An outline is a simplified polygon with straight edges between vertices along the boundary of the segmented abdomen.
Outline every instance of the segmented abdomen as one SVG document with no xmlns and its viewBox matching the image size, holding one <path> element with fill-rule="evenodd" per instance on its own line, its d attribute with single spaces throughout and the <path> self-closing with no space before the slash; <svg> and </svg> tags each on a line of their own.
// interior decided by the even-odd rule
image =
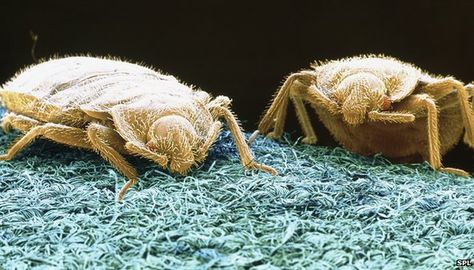
<svg viewBox="0 0 474 270">
<path fill-rule="evenodd" d="M 80 108 L 97 111 L 105 111 L 118 104 L 125 104 L 131 102 L 146 107 L 148 102 L 155 107 L 159 107 L 161 102 L 164 105 L 174 101 L 187 100 L 193 95 L 193 90 L 189 87 L 178 82 L 174 77 L 161 74 L 151 69 L 138 65 L 115 60 L 89 57 L 69 57 L 67 58 L 55 59 L 32 66 L 20 72 L 11 80 L 3 85 L 2 100 L 8 110 L 28 116 L 46 122 L 58 122 L 77 126 L 81 126 L 87 123 L 86 117 Z"/>
</svg>

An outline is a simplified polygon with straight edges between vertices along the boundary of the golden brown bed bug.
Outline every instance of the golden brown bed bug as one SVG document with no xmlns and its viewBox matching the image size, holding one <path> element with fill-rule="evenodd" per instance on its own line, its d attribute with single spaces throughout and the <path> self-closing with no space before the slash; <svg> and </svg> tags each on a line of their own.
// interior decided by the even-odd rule
<svg viewBox="0 0 474 270">
<path fill-rule="evenodd" d="M 275 139 L 282 135 L 288 102 L 290 98 L 295 106 L 298 119 L 304 134 L 303 143 L 315 144 L 317 140 L 304 104 L 305 101 L 314 108 L 320 119 L 334 137 L 343 147 L 363 155 L 381 153 L 390 159 L 397 161 L 412 161 L 427 160 L 434 169 L 467 176 L 467 172 L 454 168 L 446 168 L 442 166 L 441 157 L 459 141 L 464 131 L 464 142 L 474 148 L 474 118 L 471 103 L 473 89 L 472 85 L 465 85 L 452 77 L 444 77 L 431 75 L 410 64 L 389 57 L 369 55 L 326 62 L 313 65 L 311 70 L 305 70 L 290 75 L 276 94 L 268 109 L 259 123 L 258 131 Z"/>
<path fill-rule="evenodd" d="M 257 169 L 273 174 L 277 174 L 273 168 L 256 162 L 245 140 L 237 120 L 229 108 L 231 100 L 226 96 L 218 96 L 214 99 L 206 92 L 194 89 L 181 83 L 174 76 L 165 75 L 146 67 L 118 60 L 88 57 L 67 57 L 47 61 L 32 66 L 20 72 L 3 85 L 0 94 L 3 104 L 8 111 L 2 121 L 2 127 L 6 132 L 12 127 L 25 134 L 11 146 L 6 154 L 0 156 L 1 160 L 10 160 L 31 141 L 39 136 L 70 146 L 93 150 L 97 152 L 130 180 L 120 190 L 118 197 L 120 201 L 126 192 L 137 180 L 137 171 L 124 159 L 123 154 L 140 156 L 151 160 L 172 172 L 184 174 L 195 164 L 204 160 L 210 147 L 217 138 L 222 125 L 218 118 L 224 118 L 235 140 L 242 165 L 249 169 Z"/>
</svg>

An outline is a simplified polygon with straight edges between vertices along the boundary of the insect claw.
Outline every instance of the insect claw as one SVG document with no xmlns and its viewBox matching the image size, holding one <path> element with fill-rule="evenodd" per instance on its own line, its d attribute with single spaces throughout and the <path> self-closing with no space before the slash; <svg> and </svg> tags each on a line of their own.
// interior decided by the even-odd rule
<svg viewBox="0 0 474 270">
<path fill-rule="evenodd" d="M 269 173 L 274 176 L 275 176 L 278 174 L 276 170 L 269 166 L 255 162 L 253 159 L 250 163 L 245 165 L 246 168 L 248 169 L 252 169 L 259 170 L 264 172 Z"/>
<path fill-rule="evenodd" d="M 266 136 L 271 139 L 277 139 L 281 137 L 281 134 L 277 134 L 273 131 L 269 133 L 266 135 Z"/>
</svg>

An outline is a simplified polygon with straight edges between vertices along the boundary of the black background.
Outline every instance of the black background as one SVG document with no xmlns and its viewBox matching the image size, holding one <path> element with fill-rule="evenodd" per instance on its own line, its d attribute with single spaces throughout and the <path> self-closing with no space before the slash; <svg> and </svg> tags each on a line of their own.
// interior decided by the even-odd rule
<svg viewBox="0 0 474 270">
<path fill-rule="evenodd" d="M 40 58 L 47 58 L 55 55 L 82 54 L 119 56 L 135 62 L 142 62 L 160 69 L 179 78 L 183 81 L 197 86 L 215 95 L 220 94 L 233 98 L 233 109 L 243 122 L 243 127 L 250 131 L 254 130 L 262 112 L 273 94 L 288 74 L 307 67 L 315 60 L 323 60 L 370 53 L 390 55 L 415 64 L 435 74 L 452 75 L 466 83 L 474 79 L 474 5 L 469 1 L 289 1 L 243 2 L 211 1 L 114 1 L 0 1 L 0 82 L 4 82 L 20 68 L 32 63 L 30 30 L 39 36 L 35 55 Z M 448 165 L 474 170 L 473 151 L 462 145 L 446 156 L 445 160 Z M 323 127 L 315 121 L 316 129 L 322 145 L 335 145 Z M 294 139 L 301 134 L 291 108 L 286 130 L 292 132 Z"/>
</svg>

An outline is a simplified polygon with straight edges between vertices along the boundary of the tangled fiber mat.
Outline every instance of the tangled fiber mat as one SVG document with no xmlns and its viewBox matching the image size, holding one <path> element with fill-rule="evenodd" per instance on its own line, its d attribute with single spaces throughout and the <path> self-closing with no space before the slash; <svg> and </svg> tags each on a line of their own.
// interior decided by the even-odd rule
<svg viewBox="0 0 474 270">
<path fill-rule="evenodd" d="M 114 197 L 126 180 L 95 153 L 76 150 L 39 139 L 11 162 L 0 161 L 0 269 L 210 269 L 426 269 L 453 269 L 457 259 L 474 258 L 474 178 L 467 179 L 433 171 L 427 164 L 393 165 L 381 156 L 362 157 L 339 148 L 314 147 L 284 140 L 276 142 L 260 137 L 252 146 L 259 161 L 275 167 L 280 173 L 276 178 L 264 173 L 242 170 L 230 134 L 224 131 L 204 164 L 192 170 L 188 176 L 171 175 L 146 160 L 131 157 L 130 162 L 140 171 L 140 183 L 128 192 L 123 203 L 117 203 Z M 6 135 L 0 132 L 0 151 L 4 151 L 18 133 Z"/>
</svg>

